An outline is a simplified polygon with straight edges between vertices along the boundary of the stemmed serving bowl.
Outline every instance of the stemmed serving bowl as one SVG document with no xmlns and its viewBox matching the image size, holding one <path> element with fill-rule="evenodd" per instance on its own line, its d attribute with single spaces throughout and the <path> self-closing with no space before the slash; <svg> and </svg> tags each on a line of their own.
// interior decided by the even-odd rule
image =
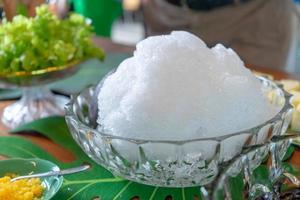
<svg viewBox="0 0 300 200">
<path fill-rule="evenodd" d="M 0 84 L 1 88 L 9 89 L 20 88 L 22 89 L 22 95 L 21 99 L 5 108 L 2 114 L 2 121 L 6 126 L 10 128 L 14 128 L 25 123 L 41 118 L 54 115 L 64 115 L 64 108 L 65 104 L 69 101 L 69 98 L 59 95 L 55 95 L 47 88 L 46 84 L 60 80 L 70 76 L 77 72 L 79 68 L 78 61 L 74 61 L 62 66 L 47 67 L 47 68 L 28 72 L 24 71 L 10 73 L 0 74 Z"/>
</svg>

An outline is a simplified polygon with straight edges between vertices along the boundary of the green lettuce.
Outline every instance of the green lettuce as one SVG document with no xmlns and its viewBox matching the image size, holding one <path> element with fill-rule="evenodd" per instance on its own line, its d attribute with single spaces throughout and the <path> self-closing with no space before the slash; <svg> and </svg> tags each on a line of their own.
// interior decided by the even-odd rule
<svg viewBox="0 0 300 200">
<path fill-rule="evenodd" d="M 74 61 L 79 61 L 91 58 L 97 58 L 102 61 L 104 58 L 104 53 L 102 49 L 96 47 L 93 43 L 91 39 L 93 35 L 93 29 L 83 16 L 76 14 L 71 14 L 68 18 L 61 20 L 51 13 L 46 5 L 42 5 L 36 9 L 36 16 L 31 18 L 26 17 L 21 15 L 15 16 L 11 22 L 4 19 L 0 28 L 0 73 L 9 73 L 21 71 L 31 71 L 54 66 L 59 66 L 67 64 Z"/>
</svg>

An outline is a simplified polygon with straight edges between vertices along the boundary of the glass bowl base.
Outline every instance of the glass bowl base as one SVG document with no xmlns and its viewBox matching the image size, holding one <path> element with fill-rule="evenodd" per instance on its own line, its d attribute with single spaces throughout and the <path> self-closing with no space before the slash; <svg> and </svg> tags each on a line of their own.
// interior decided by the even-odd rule
<svg viewBox="0 0 300 200">
<path fill-rule="evenodd" d="M 69 98 L 59 95 L 54 95 L 48 88 L 44 87 L 33 87 L 29 88 L 23 88 L 23 94 L 22 98 L 18 101 L 6 107 L 3 112 L 1 121 L 2 121 L 4 125 L 10 128 L 15 128 L 21 125 L 32 121 L 38 119 L 51 116 L 58 115 L 64 115 L 64 108 L 65 104 L 69 101 Z"/>
</svg>

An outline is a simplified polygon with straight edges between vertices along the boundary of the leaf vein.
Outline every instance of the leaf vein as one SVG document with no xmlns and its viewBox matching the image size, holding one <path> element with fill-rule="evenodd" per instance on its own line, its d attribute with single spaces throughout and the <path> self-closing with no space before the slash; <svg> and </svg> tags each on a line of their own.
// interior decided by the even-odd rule
<svg viewBox="0 0 300 200">
<path fill-rule="evenodd" d="M 69 200 L 73 198 L 81 192 L 89 187 L 94 184 L 96 183 L 91 183 L 83 187 L 72 195 L 66 200 Z"/>
<path fill-rule="evenodd" d="M 128 188 L 130 184 L 132 184 L 131 180 L 130 182 L 127 183 L 120 191 L 113 199 L 114 200 L 115 200 Z"/>
<path fill-rule="evenodd" d="M 186 200 L 185 196 L 185 192 L 183 187 L 182 190 L 182 199 L 185 200 Z"/>
<path fill-rule="evenodd" d="M 13 145 L 14 148 L 24 152 L 25 153 L 26 153 L 34 157 L 34 158 L 38 158 L 35 154 L 23 148 Z"/>
<path fill-rule="evenodd" d="M 157 187 L 156 186 L 152 193 L 149 199 L 149 200 L 153 200 L 154 197 L 156 193 L 159 188 Z"/>
<path fill-rule="evenodd" d="M 79 184 L 100 183 L 118 182 L 126 181 L 125 179 L 117 178 L 109 178 L 105 179 L 96 179 L 86 180 L 72 181 L 70 180 L 66 181 L 64 185 L 63 186 L 63 187 L 71 185 Z"/>
</svg>

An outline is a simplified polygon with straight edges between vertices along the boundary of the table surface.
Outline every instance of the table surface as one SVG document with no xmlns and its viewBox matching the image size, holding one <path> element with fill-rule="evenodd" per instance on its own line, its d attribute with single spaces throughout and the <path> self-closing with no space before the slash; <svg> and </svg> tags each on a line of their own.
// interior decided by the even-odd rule
<svg viewBox="0 0 300 200">
<path fill-rule="evenodd" d="M 60 146 L 55 144 L 46 138 L 35 134 L 25 133 L 27 134 L 21 134 L 17 137 L 24 137 L 31 140 L 34 143 L 38 145 L 45 150 L 51 154 L 59 160 L 66 162 L 70 162 L 73 160 L 73 156 L 65 150 Z M 102 47 L 107 53 L 112 52 L 132 53 L 133 49 L 132 47 L 128 46 L 115 44 L 111 42 L 111 41 L 107 39 L 95 38 L 94 42 L 98 45 Z M 266 68 L 254 67 L 250 65 L 249 68 L 254 70 L 273 75 L 275 79 L 279 80 L 282 79 L 296 79 L 300 80 L 300 77 L 277 70 L 270 69 Z M 297 148 L 295 152 L 289 161 L 291 163 L 300 168 L 300 148 Z M 4 125 L 0 123 L 0 136 L 9 136 L 8 130 Z M 3 109 L 14 101 L 0 101 L 0 113 L 2 113 Z M 0 155 L 0 159 L 4 159 L 4 157 Z"/>
</svg>

